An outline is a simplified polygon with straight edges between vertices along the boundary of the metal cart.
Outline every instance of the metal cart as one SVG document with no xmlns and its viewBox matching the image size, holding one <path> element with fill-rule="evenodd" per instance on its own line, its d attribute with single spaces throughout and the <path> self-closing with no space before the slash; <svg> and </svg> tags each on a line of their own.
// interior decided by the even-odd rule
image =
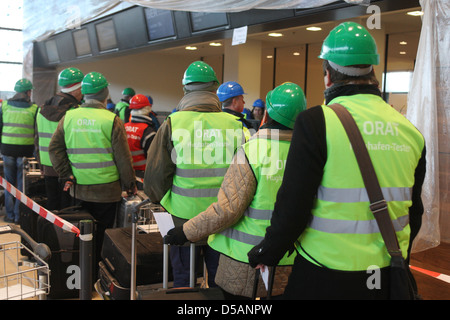
<svg viewBox="0 0 450 320">
<path fill-rule="evenodd" d="M 15 300 L 34 299 L 45 300 L 50 288 L 49 282 L 50 272 L 47 262 L 51 255 L 49 247 L 45 244 L 36 242 L 25 232 L 16 225 L 5 225 L 0 227 L 0 235 L 4 234 L 13 233 L 20 235 L 30 246 L 32 250 L 26 247 L 19 241 L 13 241 L 0 244 L 0 300 Z M 29 258 L 25 258 L 22 254 L 22 250 L 29 250 Z"/>
</svg>

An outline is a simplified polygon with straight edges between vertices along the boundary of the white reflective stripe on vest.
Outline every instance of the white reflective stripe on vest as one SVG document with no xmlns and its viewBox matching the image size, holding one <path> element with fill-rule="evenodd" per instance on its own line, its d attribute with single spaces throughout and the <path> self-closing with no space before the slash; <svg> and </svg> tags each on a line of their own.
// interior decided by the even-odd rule
<svg viewBox="0 0 450 320">
<path fill-rule="evenodd" d="M 52 133 L 38 132 L 39 139 L 40 138 L 52 138 L 53 134 Z"/>
<path fill-rule="evenodd" d="M 142 150 L 139 150 L 135 151 L 131 151 L 131 155 L 133 156 L 142 155 L 144 154 L 144 151 Z"/>
<path fill-rule="evenodd" d="M 226 237 L 240 242 L 252 245 L 258 245 L 264 238 L 264 237 L 253 235 L 231 228 L 227 228 L 227 229 L 221 232 L 220 233 Z"/>
<path fill-rule="evenodd" d="M 115 166 L 115 162 L 113 161 L 107 161 L 105 162 L 86 163 L 75 163 L 71 162 L 71 165 L 76 168 L 79 169 L 87 169 L 106 168 L 111 166 Z"/>
<path fill-rule="evenodd" d="M 112 154 L 112 148 L 69 148 L 71 149 L 67 149 L 67 153 L 70 154 Z"/>
<path fill-rule="evenodd" d="M 270 220 L 272 216 L 272 210 L 267 210 L 257 209 L 250 207 L 248 207 L 245 212 L 244 215 L 250 218 L 258 220 Z"/>
<path fill-rule="evenodd" d="M 328 188 L 321 185 L 318 190 L 318 194 L 317 196 L 319 200 L 341 203 L 346 203 L 367 202 L 369 201 L 366 189 L 364 188 L 349 188 L 345 189 L 339 188 Z M 411 201 L 412 188 L 403 187 L 397 188 L 392 187 L 390 188 L 382 188 L 382 191 L 384 198 L 387 202 L 392 201 Z"/>
<path fill-rule="evenodd" d="M 34 126 L 32 125 L 17 123 L 3 123 L 3 126 L 6 127 L 17 127 L 21 128 L 34 129 Z"/>
<path fill-rule="evenodd" d="M 34 134 L 26 134 L 10 133 L 4 132 L 3 131 L 2 136 L 8 137 L 25 138 L 33 138 L 34 136 Z"/>
<path fill-rule="evenodd" d="M 380 232 L 377 223 L 375 219 L 364 221 L 347 220 L 329 219 L 321 218 L 314 215 L 309 227 L 315 230 L 330 233 L 339 234 L 337 233 L 346 234 L 371 234 Z M 409 215 L 406 215 L 392 221 L 395 231 L 400 231 L 404 229 L 409 223 Z"/>
<path fill-rule="evenodd" d="M 142 161 L 133 162 L 133 165 L 136 166 L 145 165 L 146 164 L 146 160 L 142 160 Z"/>
<path fill-rule="evenodd" d="M 185 178 L 190 178 L 211 177 L 223 177 L 225 174 L 228 168 L 214 168 L 192 169 L 182 169 L 177 167 L 176 170 L 175 175 Z"/>
<path fill-rule="evenodd" d="M 189 189 L 183 188 L 173 185 L 171 191 L 176 194 L 183 196 L 194 198 L 211 197 L 217 197 L 218 192 L 220 188 L 202 189 Z"/>
</svg>

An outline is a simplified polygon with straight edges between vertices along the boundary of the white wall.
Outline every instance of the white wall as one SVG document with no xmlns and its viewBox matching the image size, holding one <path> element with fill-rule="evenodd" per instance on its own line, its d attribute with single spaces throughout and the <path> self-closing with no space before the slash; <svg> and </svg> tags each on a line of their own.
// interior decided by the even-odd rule
<svg viewBox="0 0 450 320">
<path fill-rule="evenodd" d="M 121 93 L 124 88 L 131 87 L 138 93 L 152 96 L 154 102 L 153 107 L 154 111 L 170 111 L 177 106 L 179 100 L 183 97 L 182 82 L 184 72 L 191 62 L 197 60 L 187 56 L 177 56 L 165 53 L 162 51 L 156 53 L 152 52 L 147 52 L 117 57 L 103 59 L 94 61 L 70 65 L 78 68 L 85 74 L 92 71 L 96 71 L 102 73 L 106 78 L 110 84 L 109 88 L 111 97 L 114 103 L 119 102 L 122 96 Z M 58 71 L 70 66 L 63 66 Z"/>
</svg>

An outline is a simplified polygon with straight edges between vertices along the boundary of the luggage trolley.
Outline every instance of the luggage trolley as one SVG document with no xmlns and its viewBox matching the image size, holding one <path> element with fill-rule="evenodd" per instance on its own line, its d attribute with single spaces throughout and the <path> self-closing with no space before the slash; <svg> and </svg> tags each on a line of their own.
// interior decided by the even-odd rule
<svg viewBox="0 0 450 320">
<path fill-rule="evenodd" d="M 45 300 L 50 288 L 50 271 L 46 261 L 50 258 L 51 252 L 46 244 L 36 242 L 25 232 L 17 226 L 13 225 L 0 226 L 0 234 L 14 233 L 20 235 L 31 247 L 33 252 L 19 241 L 13 241 L 0 244 L 0 300 L 20 300 L 36 298 L 40 300 Z M 21 253 L 23 249 L 29 251 L 30 260 L 24 260 Z"/>
</svg>

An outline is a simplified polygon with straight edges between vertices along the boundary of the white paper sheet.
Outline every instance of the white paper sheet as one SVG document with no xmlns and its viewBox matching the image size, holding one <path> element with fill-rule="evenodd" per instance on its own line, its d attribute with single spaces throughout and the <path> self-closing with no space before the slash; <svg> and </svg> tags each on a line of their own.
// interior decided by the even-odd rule
<svg viewBox="0 0 450 320">
<path fill-rule="evenodd" d="M 265 286 L 266 290 L 268 290 L 268 283 L 269 273 L 269 269 L 266 265 L 263 270 L 262 268 L 260 272 L 260 273 Z"/>
<path fill-rule="evenodd" d="M 156 221 L 160 232 L 163 238 L 165 236 L 170 229 L 174 228 L 174 225 L 172 217 L 168 212 L 153 212 L 154 217 Z"/>
</svg>

